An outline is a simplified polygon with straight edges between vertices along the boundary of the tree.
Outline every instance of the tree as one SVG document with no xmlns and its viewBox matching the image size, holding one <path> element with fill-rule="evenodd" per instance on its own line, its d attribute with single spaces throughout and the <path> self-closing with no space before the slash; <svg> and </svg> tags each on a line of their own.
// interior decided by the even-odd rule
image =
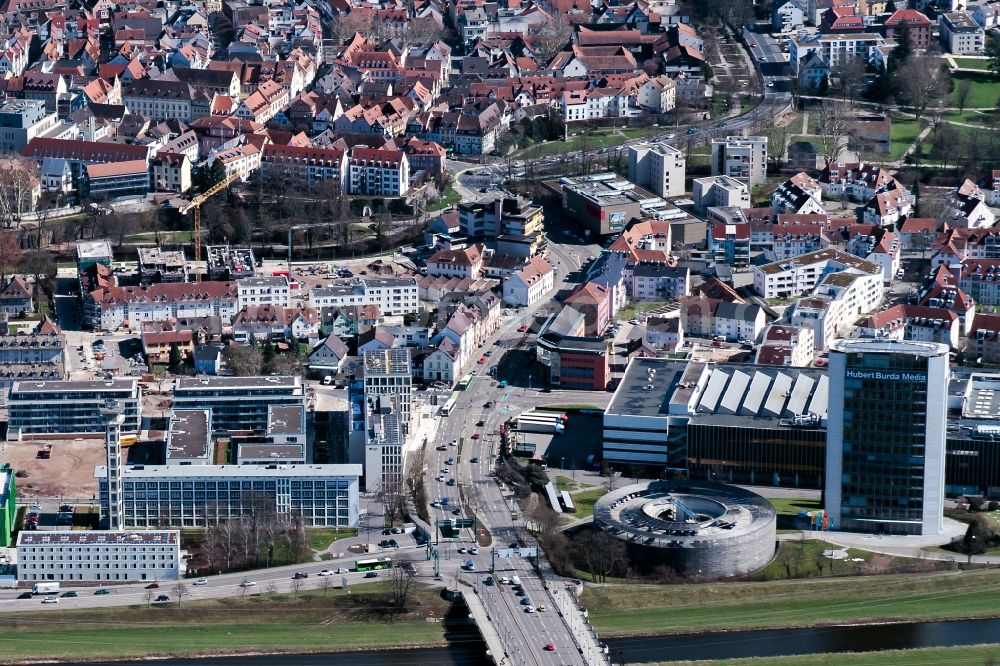
<svg viewBox="0 0 1000 666">
<path fill-rule="evenodd" d="M 989 540 L 993 536 L 984 516 L 975 516 L 969 524 L 965 535 L 962 542 L 962 550 L 968 556 L 968 560 L 971 564 L 971 556 L 983 553 L 987 549 Z"/>
<path fill-rule="evenodd" d="M 960 113 L 962 112 L 968 103 L 971 95 L 971 80 L 966 79 L 959 80 L 955 90 L 955 101 Z"/>
<path fill-rule="evenodd" d="M 535 47 L 535 58 L 537 62 L 547 65 L 557 53 L 564 49 L 571 40 L 573 29 L 566 17 L 559 13 L 550 17 L 537 32 L 531 44 Z"/>
<path fill-rule="evenodd" d="M 577 556 L 587 569 L 594 577 L 595 581 L 606 582 L 607 576 L 612 573 L 626 561 L 626 554 L 624 542 L 598 529 L 580 531 L 573 539 L 573 543 Z"/>
<path fill-rule="evenodd" d="M 36 201 L 34 194 L 40 182 L 39 167 L 35 161 L 23 158 L 15 153 L 5 153 L 0 156 L 0 226 L 7 229 L 20 224 L 20 219 L 23 214 L 32 210 Z"/>
<path fill-rule="evenodd" d="M 146 589 L 144 595 L 148 607 L 150 606 L 153 599 L 155 595 L 154 589 Z"/>
<path fill-rule="evenodd" d="M 1000 39 L 991 33 L 987 33 L 984 55 L 988 58 L 988 68 L 995 74 L 1000 74 Z"/>
<path fill-rule="evenodd" d="M 169 349 L 168 367 L 172 373 L 179 373 L 183 368 L 183 359 L 178 345 L 176 342 L 172 342 Z"/>
<path fill-rule="evenodd" d="M 931 136 L 931 142 L 930 157 L 936 161 L 941 163 L 943 169 L 947 169 L 950 159 L 954 156 L 955 148 L 961 140 L 961 136 L 957 130 L 949 123 L 942 123 L 935 126 Z"/>
<path fill-rule="evenodd" d="M 225 167 L 220 160 L 216 159 L 206 168 L 202 169 L 202 176 L 201 191 L 206 191 L 217 184 L 225 180 L 226 176 Z"/>
<path fill-rule="evenodd" d="M 950 89 L 950 76 L 941 64 L 940 58 L 924 54 L 918 55 L 914 54 L 896 69 L 893 75 L 893 80 L 897 101 L 912 108 L 915 116 L 919 119 L 929 107 L 941 101 Z"/>
<path fill-rule="evenodd" d="M 846 142 L 845 138 L 849 132 L 849 124 L 845 104 L 834 100 L 824 100 L 814 112 L 818 114 L 817 136 L 814 142 L 818 153 L 824 160 L 826 166 L 838 161 L 844 150 Z"/>
<path fill-rule="evenodd" d="M 228 368 L 232 371 L 235 376 L 257 376 L 261 374 L 263 364 L 260 350 L 253 346 L 247 346 L 235 344 L 230 344 L 226 349 L 224 353 L 224 359 Z"/>
<path fill-rule="evenodd" d="M 785 154 L 790 144 L 793 133 L 787 125 L 774 124 L 765 134 L 768 140 L 768 154 L 771 161 L 771 170 L 778 171 L 782 166 L 785 158 Z"/>
<path fill-rule="evenodd" d="M 177 598 L 178 606 L 182 604 L 183 597 L 187 594 L 188 590 L 187 586 L 182 582 L 178 582 L 173 588 L 173 592 Z"/>
<path fill-rule="evenodd" d="M 7 280 L 7 276 L 15 270 L 22 258 L 22 250 L 16 235 L 14 232 L 2 232 L 0 235 L 0 286 L 5 285 Z"/>
<path fill-rule="evenodd" d="M 390 592 L 393 605 L 397 611 L 403 612 L 407 609 L 408 596 L 415 574 L 414 570 L 411 564 L 407 562 L 402 562 L 395 565 L 390 571 L 389 576 Z"/>
<path fill-rule="evenodd" d="M 319 585 L 325 595 L 329 590 L 332 586 L 333 582 L 332 580 L 332 576 L 324 576 L 320 578 Z"/>
</svg>

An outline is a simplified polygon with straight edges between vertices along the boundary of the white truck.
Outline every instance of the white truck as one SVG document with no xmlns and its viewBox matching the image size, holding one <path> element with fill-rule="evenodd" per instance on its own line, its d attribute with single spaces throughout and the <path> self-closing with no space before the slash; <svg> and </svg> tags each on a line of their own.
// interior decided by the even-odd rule
<svg viewBox="0 0 1000 666">
<path fill-rule="evenodd" d="M 530 416 L 520 416 L 516 422 L 516 427 L 518 431 L 525 432 L 551 434 L 562 434 L 564 428 L 563 424 L 554 418 Z"/>
<path fill-rule="evenodd" d="M 46 583 L 35 583 L 32 588 L 32 594 L 38 595 L 43 594 L 54 594 L 60 591 L 60 582 L 48 582 Z"/>
</svg>

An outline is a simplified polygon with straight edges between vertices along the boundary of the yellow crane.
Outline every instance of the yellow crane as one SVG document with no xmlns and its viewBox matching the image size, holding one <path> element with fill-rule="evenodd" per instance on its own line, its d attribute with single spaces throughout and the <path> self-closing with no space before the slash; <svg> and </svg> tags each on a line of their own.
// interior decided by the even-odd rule
<svg viewBox="0 0 1000 666">
<path fill-rule="evenodd" d="M 194 208 L 194 230 L 193 234 L 194 250 L 194 259 L 196 266 L 201 262 L 201 207 L 203 203 L 211 197 L 225 189 L 236 180 L 240 177 L 238 173 L 234 173 L 221 181 L 214 185 L 203 193 L 197 196 L 186 205 L 180 208 L 179 211 L 182 215 Z M 196 271 L 195 276 L 195 282 L 201 282 L 201 273 Z"/>
</svg>

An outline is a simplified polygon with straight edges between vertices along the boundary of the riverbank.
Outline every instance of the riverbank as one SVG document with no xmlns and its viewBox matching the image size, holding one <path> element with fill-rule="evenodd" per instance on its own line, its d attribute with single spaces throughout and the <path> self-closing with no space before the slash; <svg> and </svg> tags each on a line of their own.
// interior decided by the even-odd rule
<svg viewBox="0 0 1000 666">
<path fill-rule="evenodd" d="M 1000 644 L 947 648 L 931 648 L 907 650 L 896 650 L 862 653 L 835 653 L 804 655 L 799 656 L 701 661 L 666 662 L 648 666 L 911 666 L 938 666 L 945 664 L 952 666 L 981 666 L 992 663 L 1000 658 Z"/>
<path fill-rule="evenodd" d="M 445 646 L 445 629 L 454 605 L 442 598 L 440 589 L 415 589 L 410 591 L 406 613 L 392 608 L 386 584 L 378 584 L 359 590 L 331 590 L 254 596 L 174 603 L 99 609 L 50 611 L 7 615 L 4 620 L 4 649 L 0 664 L 42 660 L 51 661 L 116 660 L 215 655 L 328 652 L 374 648 L 382 649 Z"/>
<path fill-rule="evenodd" d="M 979 570 L 897 575 L 861 576 L 745 583 L 718 583 L 667 585 L 588 585 L 581 600 L 589 612 L 589 619 L 601 637 L 644 636 L 864 623 L 1000 617 L 1000 570 Z"/>
</svg>

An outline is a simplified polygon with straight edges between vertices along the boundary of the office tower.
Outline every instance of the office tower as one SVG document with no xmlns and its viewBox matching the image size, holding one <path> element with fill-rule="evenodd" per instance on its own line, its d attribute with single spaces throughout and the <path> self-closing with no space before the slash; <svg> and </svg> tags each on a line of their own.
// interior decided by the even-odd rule
<svg viewBox="0 0 1000 666">
<path fill-rule="evenodd" d="M 825 489 L 825 506 L 832 529 L 901 535 L 937 534 L 942 529 L 948 386 L 948 347 L 938 343 L 856 339 L 833 341 L 830 350 L 830 386 Z"/>
</svg>

